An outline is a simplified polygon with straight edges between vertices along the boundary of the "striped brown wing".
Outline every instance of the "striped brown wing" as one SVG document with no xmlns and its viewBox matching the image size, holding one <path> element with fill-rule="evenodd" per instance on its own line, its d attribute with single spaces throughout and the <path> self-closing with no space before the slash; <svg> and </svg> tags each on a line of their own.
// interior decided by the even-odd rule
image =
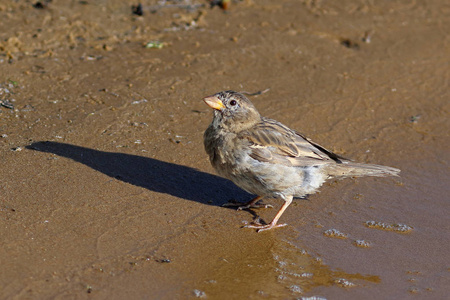
<svg viewBox="0 0 450 300">
<path fill-rule="evenodd" d="M 255 159 L 263 162 L 278 163 L 291 166 L 307 166 L 328 163 L 331 161 L 340 162 L 340 157 L 317 144 L 313 143 L 312 141 L 282 124 L 274 120 L 263 118 L 261 123 L 242 133 L 242 137 L 250 141 L 252 152 L 251 150 L 250 156 Z"/>
</svg>

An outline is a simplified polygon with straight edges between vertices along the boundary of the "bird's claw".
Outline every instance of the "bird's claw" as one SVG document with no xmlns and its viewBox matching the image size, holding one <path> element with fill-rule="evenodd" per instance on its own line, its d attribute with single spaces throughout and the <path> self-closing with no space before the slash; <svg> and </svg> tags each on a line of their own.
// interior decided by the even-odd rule
<svg viewBox="0 0 450 300">
<path fill-rule="evenodd" d="M 238 212 L 239 211 L 252 208 L 273 208 L 273 206 L 269 204 L 249 204 L 234 202 L 230 202 L 223 204 L 222 207 L 237 207 Z"/>
<path fill-rule="evenodd" d="M 253 204 L 251 205 L 247 205 L 239 206 L 237 209 L 238 211 L 251 208 L 273 208 L 273 206 L 269 204 Z"/>
<path fill-rule="evenodd" d="M 257 229 L 258 234 L 259 232 L 272 229 L 286 226 L 288 224 L 269 224 L 265 225 L 259 224 L 251 224 L 243 226 L 243 228 L 253 228 Z"/>
</svg>

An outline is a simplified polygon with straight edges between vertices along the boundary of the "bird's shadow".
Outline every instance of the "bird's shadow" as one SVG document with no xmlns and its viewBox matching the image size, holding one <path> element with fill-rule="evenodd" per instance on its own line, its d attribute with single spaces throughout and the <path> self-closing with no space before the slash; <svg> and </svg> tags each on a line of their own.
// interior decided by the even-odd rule
<svg viewBox="0 0 450 300">
<path fill-rule="evenodd" d="M 252 196 L 235 186 L 232 182 L 217 176 L 202 172 L 193 168 L 162 161 L 151 158 L 129 154 L 101 151 L 64 143 L 46 141 L 41 142 L 36 142 L 25 147 L 28 149 L 55 154 L 59 156 L 68 158 L 83 164 L 109 176 L 127 183 L 145 188 L 152 191 L 171 195 L 177 197 L 206 204 L 218 206 L 232 199 L 243 201 L 249 200 Z"/>
</svg>

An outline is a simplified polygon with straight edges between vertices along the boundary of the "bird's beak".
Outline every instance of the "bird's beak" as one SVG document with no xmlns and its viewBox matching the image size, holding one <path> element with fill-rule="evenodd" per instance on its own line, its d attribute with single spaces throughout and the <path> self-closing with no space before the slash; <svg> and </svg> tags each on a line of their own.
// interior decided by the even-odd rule
<svg viewBox="0 0 450 300">
<path fill-rule="evenodd" d="M 221 100 L 218 97 L 214 96 L 210 96 L 203 99 L 206 104 L 212 108 L 217 110 L 221 110 L 221 109 L 225 108 L 225 106 Z"/>
</svg>

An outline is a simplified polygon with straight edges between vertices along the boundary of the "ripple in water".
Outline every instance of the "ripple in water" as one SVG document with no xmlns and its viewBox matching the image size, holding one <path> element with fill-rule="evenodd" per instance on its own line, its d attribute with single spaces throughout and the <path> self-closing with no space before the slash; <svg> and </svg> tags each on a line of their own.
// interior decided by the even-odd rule
<svg viewBox="0 0 450 300">
<path fill-rule="evenodd" d="M 371 228 L 379 229 L 383 230 L 392 231 L 400 233 L 408 233 L 412 231 L 413 229 L 414 228 L 405 224 L 396 223 L 392 224 L 388 224 L 383 222 L 369 221 L 368 220 L 365 224 L 366 227 Z"/>
</svg>

